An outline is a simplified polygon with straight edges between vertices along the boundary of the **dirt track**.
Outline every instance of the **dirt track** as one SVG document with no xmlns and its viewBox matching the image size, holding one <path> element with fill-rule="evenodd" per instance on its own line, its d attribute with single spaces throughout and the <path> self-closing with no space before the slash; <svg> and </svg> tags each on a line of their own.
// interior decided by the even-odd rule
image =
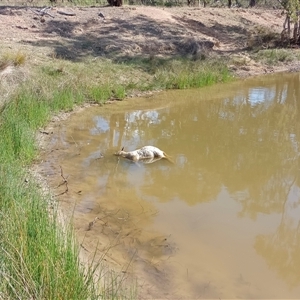
<svg viewBox="0 0 300 300">
<path fill-rule="evenodd" d="M 280 34 L 285 16 L 278 10 L 211 8 L 188 7 L 168 8 L 160 8 L 139 6 L 107 7 L 87 7 L 83 8 L 69 7 L 53 7 L 41 15 L 41 8 L 2 6 L 0 12 L 1 43 L 4 49 L 22 50 L 31 53 L 37 61 L 50 56 L 77 61 L 88 55 L 105 57 L 120 61 L 129 57 L 156 55 L 167 56 L 193 56 L 198 57 L 210 55 L 233 56 L 243 59 L 244 63 L 240 66 L 233 67 L 239 77 L 290 69 L 287 65 L 273 67 L 261 65 L 249 58 L 246 49 L 250 42 L 260 37 L 258 32 L 270 32 Z M 265 48 L 271 46 L 266 44 Z"/>
</svg>

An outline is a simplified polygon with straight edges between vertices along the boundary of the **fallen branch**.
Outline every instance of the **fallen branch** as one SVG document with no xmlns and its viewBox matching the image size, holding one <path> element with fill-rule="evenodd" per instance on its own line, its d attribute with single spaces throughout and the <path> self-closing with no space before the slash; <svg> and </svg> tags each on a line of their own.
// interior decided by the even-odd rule
<svg viewBox="0 0 300 300">
<path fill-rule="evenodd" d="M 74 13 L 61 11 L 57 11 L 57 13 L 62 15 L 69 16 L 76 16 L 76 14 Z"/>
<path fill-rule="evenodd" d="M 41 131 L 40 129 L 40 133 L 44 134 L 49 135 L 49 132 L 45 131 Z"/>
<path fill-rule="evenodd" d="M 49 13 L 48 10 L 52 8 L 50 7 L 46 7 L 40 10 L 34 10 L 31 8 L 29 8 L 31 11 L 38 15 L 42 16 L 47 15 L 53 18 L 55 17 Z"/>
<path fill-rule="evenodd" d="M 82 243 L 80 245 L 85 251 L 90 252 L 86 247 L 84 247 Z"/>
<path fill-rule="evenodd" d="M 110 216 L 118 214 L 118 212 L 121 210 L 119 209 L 118 208 L 117 212 L 108 214 L 101 218 L 97 217 L 95 217 L 93 221 L 91 221 L 88 225 L 87 231 L 90 231 L 96 222 L 99 220 L 103 222 L 104 222 L 105 226 L 107 223 L 106 221 L 106 223 L 102 220 Z"/>
<path fill-rule="evenodd" d="M 99 220 L 101 219 L 99 217 L 95 217 L 93 221 L 89 223 L 87 230 L 88 231 L 90 231 L 98 219 Z"/>
<path fill-rule="evenodd" d="M 61 177 L 63 178 L 63 182 L 59 184 L 56 188 L 57 188 L 65 184 L 66 188 L 65 191 L 64 191 L 61 193 L 54 196 L 59 196 L 68 192 L 68 183 L 67 178 L 64 177 L 63 170 L 61 166 L 60 165 L 61 173 Z"/>
</svg>

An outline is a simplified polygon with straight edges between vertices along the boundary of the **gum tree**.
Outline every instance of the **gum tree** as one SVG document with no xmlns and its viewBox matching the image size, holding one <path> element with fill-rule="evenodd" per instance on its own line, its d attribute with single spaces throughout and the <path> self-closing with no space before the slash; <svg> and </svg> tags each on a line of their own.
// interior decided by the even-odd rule
<svg viewBox="0 0 300 300">
<path fill-rule="evenodd" d="M 299 0 L 278 0 L 286 11 L 286 18 L 283 26 L 284 28 L 282 32 L 282 40 L 287 41 L 289 41 L 291 37 L 291 33 L 294 44 L 299 42 L 299 36 L 300 32 L 299 24 L 300 4 Z M 294 27 L 292 32 L 291 30 L 291 25 L 294 24 Z"/>
</svg>

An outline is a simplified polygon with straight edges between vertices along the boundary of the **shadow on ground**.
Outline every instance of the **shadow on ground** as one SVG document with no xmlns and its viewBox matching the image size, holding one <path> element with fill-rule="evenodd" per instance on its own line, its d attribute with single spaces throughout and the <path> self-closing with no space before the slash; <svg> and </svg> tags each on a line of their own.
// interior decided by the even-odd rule
<svg viewBox="0 0 300 300">
<path fill-rule="evenodd" d="M 117 62 L 129 60 L 133 62 L 133 58 L 142 58 L 160 55 L 167 57 L 201 57 L 202 54 L 207 54 L 213 51 L 215 43 L 211 37 L 215 38 L 222 42 L 230 42 L 234 42 L 238 35 L 245 35 L 246 31 L 237 27 L 225 26 L 217 23 L 212 27 L 208 27 L 198 21 L 175 17 L 170 22 L 166 21 L 159 21 L 143 15 L 137 15 L 123 14 L 117 18 L 105 19 L 99 15 L 100 8 L 90 12 L 89 17 L 79 21 L 75 19 L 64 17 L 47 18 L 44 23 L 39 29 L 40 38 L 36 40 L 28 40 L 23 42 L 39 47 L 50 47 L 53 51 L 53 56 L 67 60 L 80 61 L 87 56 L 102 57 L 109 58 Z"/>
</svg>

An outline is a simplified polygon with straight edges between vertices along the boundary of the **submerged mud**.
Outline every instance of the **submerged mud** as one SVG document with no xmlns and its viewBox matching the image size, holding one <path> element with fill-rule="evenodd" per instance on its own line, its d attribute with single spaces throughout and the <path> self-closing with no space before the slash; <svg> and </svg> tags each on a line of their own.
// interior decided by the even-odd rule
<svg viewBox="0 0 300 300">
<path fill-rule="evenodd" d="M 37 171 L 47 182 L 50 187 L 53 198 L 57 200 L 58 205 L 66 224 L 73 223 L 77 239 L 81 248 L 81 258 L 87 262 L 106 262 L 109 267 L 122 272 L 129 282 L 135 282 L 138 273 L 138 289 L 141 297 L 160 297 L 163 290 L 166 296 L 171 292 L 172 288 L 166 272 L 167 266 L 163 263 L 176 252 L 176 245 L 170 235 L 165 235 L 157 229 L 144 229 L 151 224 L 158 211 L 151 203 L 146 203 L 132 192 L 132 187 L 124 183 L 123 172 L 118 170 L 122 163 L 129 164 L 126 160 L 121 161 L 113 155 L 114 151 L 119 148 L 113 147 L 103 154 L 102 149 L 95 151 L 86 158 L 87 152 L 97 144 L 97 140 L 85 142 L 77 141 L 85 136 L 86 132 L 79 131 L 68 139 L 68 123 L 75 118 L 89 111 L 100 111 L 112 110 L 124 104 L 118 103 L 109 103 L 104 108 L 97 106 L 78 108 L 72 113 L 62 114 L 54 118 L 50 125 L 40 132 L 40 142 L 42 151 L 40 157 L 40 163 L 35 166 Z M 97 174 L 100 169 L 112 170 L 105 183 L 100 185 L 97 181 Z M 136 99 L 132 99 L 129 104 L 124 102 L 126 109 L 134 103 L 138 106 Z M 82 164 L 86 170 L 82 172 Z M 96 189 L 90 191 L 92 186 Z"/>
</svg>

